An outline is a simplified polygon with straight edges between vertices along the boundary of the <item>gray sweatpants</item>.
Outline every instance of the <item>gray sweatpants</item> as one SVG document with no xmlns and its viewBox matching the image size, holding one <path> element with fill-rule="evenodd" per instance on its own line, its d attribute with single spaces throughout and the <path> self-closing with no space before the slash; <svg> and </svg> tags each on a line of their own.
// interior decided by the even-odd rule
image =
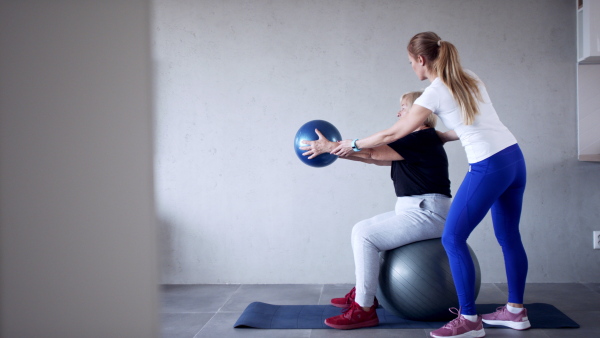
<svg viewBox="0 0 600 338">
<path fill-rule="evenodd" d="M 351 240 L 355 263 L 356 285 L 356 295 L 355 300 L 360 306 L 369 307 L 373 305 L 375 295 L 377 290 L 380 267 L 380 252 L 390 250 L 414 242 L 428 239 L 441 237 L 445 221 L 451 202 L 451 198 L 440 194 L 427 194 L 414 196 L 398 197 L 394 211 L 384 213 L 358 223 L 353 227 Z"/>
</svg>

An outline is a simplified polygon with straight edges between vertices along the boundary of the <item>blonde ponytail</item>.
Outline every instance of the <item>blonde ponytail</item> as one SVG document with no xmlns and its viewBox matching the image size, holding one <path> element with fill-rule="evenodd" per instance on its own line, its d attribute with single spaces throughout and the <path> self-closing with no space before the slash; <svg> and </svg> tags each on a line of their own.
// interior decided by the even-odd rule
<svg viewBox="0 0 600 338">
<path fill-rule="evenodd" d="M 463 121 L 466 125 L 474 124 L 475 116 L 479 113 L 478 102 L 483 100 L 478 88 L 478 81 L 464 71 L 460 63 L 458 52 L 454 45 L 449 42 L 441 40 L 439 36 L 432 32 L 425 32 L 415 35 L 410 41 L 407 48 L 409 53 L 415 58 L 420 55 L 427 60 L 428 69 L 436 73 L 442 82 L 448 87 L 451 94 L 458 104 L 461 110 Z"/>
</svg>

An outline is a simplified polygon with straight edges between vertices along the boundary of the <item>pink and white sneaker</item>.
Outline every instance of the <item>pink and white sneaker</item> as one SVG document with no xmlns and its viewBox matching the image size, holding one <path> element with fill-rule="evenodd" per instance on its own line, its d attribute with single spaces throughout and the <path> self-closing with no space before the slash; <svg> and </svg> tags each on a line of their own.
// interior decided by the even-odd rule
<svg viewBox="0 0 600 338">
<path fill-rule="evenodd" d="M 485 337 L 485 332 L 482 325 L 482 317 L 478 315 L 476 323 L 467 319 L 460 315 L 460 311 L 455 308 L 451 308 L 450 312 L 457 315 L 458 317 L 442 327 L 440 329 L 430 332 L 430 336 L 436 338 L 440 338 L 453 337 L 457 338 L 478 337 Z"/>
<path fill-rule="evenodd" d="M 520 313 L 516 314 L 509 312 L 505 305 L 501 307 L 498 307 L 496 312 L 482 315 L 482 319 L 485 324 L 491 325 L 506 326 L 516 330 L 525 330 L 531 327 L 527 314 L 527 310 L 523 309 Z"/>
</svg>

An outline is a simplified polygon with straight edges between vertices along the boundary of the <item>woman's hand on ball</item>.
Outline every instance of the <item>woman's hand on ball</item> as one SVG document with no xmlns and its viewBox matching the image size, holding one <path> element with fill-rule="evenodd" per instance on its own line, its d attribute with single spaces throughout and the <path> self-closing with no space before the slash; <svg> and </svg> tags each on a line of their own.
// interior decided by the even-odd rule
<svg viewBox="0 0 600 338">
<path fill-rule="evenodd" d="M 335 148 L 337 144 L 328 140 L 317 128 L 315 131 L 318 136 L 318 140 L 313 141 L 303 140 L 302 143 L 308 145 L 299 148 L 302 150 L 307 150 L 301 155 L 308 156 L 308 159 L 312 159 L 324 153 L 327 153 L 331 151 Z"/>
<path fill-rule="evenodd" d="M 339 141 L 336 148 L 331 151 L 331 154 L 336 155 L 341 157 L 345 157 L 349 155 L 353 152 L 352 147 L 352 140 L 342 140 L 344 141 Z"/>
</svg>

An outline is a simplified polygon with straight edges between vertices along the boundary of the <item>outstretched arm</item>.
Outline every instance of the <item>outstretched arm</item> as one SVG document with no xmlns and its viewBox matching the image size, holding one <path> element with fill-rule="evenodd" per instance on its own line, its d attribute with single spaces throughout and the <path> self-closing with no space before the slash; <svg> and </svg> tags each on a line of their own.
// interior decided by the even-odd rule
<svg viewBox="0 0 600 338">
<path fill-rule="evenodd" d="M 425 122 L 425 121 L 432 111 L 416 104 L 412 106 L 407 114 L 399 119 L 392 127 L 374 134 L 366 138 L 360 139 L 356 142 L 356 146 L 360 149 L 370 148 L 374 148 L 382 145 L 386 145 L 407 135 L 414 131 Z M 348 156 L 353 152 L 351 144 L 352 140 L 339 141 L 339 145 L 330 154 L 341 156 Z"/>
<path fill-rule="evenodd" d="M 354 152 L 346 157 L 339 157 L 341 158 L 363 162 L 377 165 L 382 166 L 390 166 L 393 161 L 405 160 L 402 156 L 390 147 L 385 145 L 374 148 L 370 148 L 363 151 L 358 152 Z"/>
<path fill-rule="evenodd" d="M 341 157 L 340 158 L 352 160 L 379 165 L 391 165 L 391 161 L 403 160 L 403 157 L 387 145 L 378 147 L 359 152 L 352 152 L 350 155 Z M 299 148 L 305 151 L 303 154 L 311 159 L 321 154 L 330 152 L 339 145 L 338 143 L 330 141 L 317 129 L 314 129 L 318 136 L 318 140 L 312 141 L 303 140 L 302 143 L 307 145 Z"/>
</svg>

